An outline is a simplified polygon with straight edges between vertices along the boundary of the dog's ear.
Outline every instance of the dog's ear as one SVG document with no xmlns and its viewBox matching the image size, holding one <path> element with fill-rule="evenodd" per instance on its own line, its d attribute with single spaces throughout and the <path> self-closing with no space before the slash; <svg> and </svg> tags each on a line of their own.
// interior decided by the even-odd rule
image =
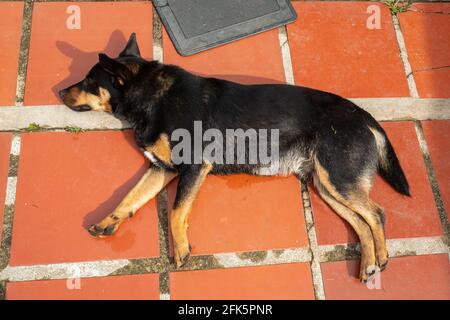
<svg viewBox="0 0 450 320">
<path fill-rule="evenodd" d="M 100 53 L 102 54 L 99 54 L 99 63 L 102 68 L 109 73 L 114 76 L 114 77 L 120 85 L 124 85 L 128 80 L 132 78 L 132 72 L 124 65 L 112 59 L 105 54 Z"/>
<path fill-rule="evenodd" d="M 141 57 L 139 48 L 137 42 L 136 38 L 136 34 L 133 32 L 130 36 L 130 37 L 124 49 L 119 55 L 120 57 L 127 56 Z"/>
</svg>

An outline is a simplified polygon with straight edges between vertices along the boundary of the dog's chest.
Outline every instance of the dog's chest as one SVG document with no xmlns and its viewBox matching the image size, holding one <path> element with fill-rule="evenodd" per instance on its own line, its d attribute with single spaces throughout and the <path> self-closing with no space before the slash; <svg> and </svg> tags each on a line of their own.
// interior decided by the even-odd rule
<svg viewBox="0 0 450 320">
<path fill-rule="evenodd" d="M 143 149 L 142 151 L 144 155 L 150 162 L 153 166 L 161 168 L 167 170 L 171 170 L 173 169 L 173 165 L 171 163 L 167 162 L 166 163 L 157 152 L 153 152 L 150 150 Z"/>
</svg>

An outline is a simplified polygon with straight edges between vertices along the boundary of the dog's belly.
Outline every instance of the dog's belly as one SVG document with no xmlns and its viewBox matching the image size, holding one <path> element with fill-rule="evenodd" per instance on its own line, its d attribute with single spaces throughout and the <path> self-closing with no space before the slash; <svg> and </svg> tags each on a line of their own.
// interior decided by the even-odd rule
<svg viewBox="0 0 450 320">
<path fill-rule="evenodd" d="M 287 176 L 293 174 L 298 175 L 302 177 L 307 177 L 311 171 L 312 167 L 312 160 L 309 158 L 301 155 L 296 152 L 290 152 L 283 156 L 278 159 L 267 165 L 262 165 L 254 169 L 256 170 L 252 173 L 256 175 L 267 176 Z"/>
<path fill-rule="evenodd" d="M 302 178 L 308 177 L 312 171 L 313 165 L 312 157 L 302 154 L 301 149 L 292 149 L 284 153 L 275 159 L 271 159 L 270 163 L 266 164 L 259 163 L 255 164 L 213 164 L 212 174 L 220 175 L 243 174 L 247 174 L 261 176 L 287 176 L 294 174 Z"/>
<path fill-rule="evenodd" d="M 282 154 L 277 157 L 270 159 L 269 163 L 265 164 L 261 163 L 252 164 L 244 163 L 236 163 L 224 164 L 224 160 L 222 163 L 215 163 L 209 159 L 205 160 L 213 164 L 213 169 L 211 170 L 211 174 L 220 175 L 243 174 L 248 174 L 262 176 L 288 176 L 292 174 L 305 178 L 309 176 L 313 168 L 313 164 L 312 157 L 309 152 L 306 152 L 297 146 L 292 146 L 287 150 L 283 150 Z M 155 154 L 150 151 L 142 149 L 144 156 L 155 166 L 167 169 L 168 165 L 159 159 Z"/>
</svg>

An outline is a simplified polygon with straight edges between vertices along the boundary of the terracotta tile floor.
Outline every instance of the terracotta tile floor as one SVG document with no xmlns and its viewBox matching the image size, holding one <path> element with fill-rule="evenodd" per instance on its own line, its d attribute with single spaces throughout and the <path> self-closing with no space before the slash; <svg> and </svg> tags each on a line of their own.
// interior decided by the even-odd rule
<svg viewBox="0 0 450 320">
<path fill-rule="evenodd" d="M 314 295 L 311 278 L 310 269 L 308 264 L 287 264 L 285 265 L 211 270 L 205 271 L 176 272 L 170 274 L 170 290 L 173 299 L 288 299 L 314 299 Z"/>
<path fill-rule="evenodd" d="M 247 84 L 270 83 L 284 83 L 285 79 L 281 57 L 281 53 L 277 30 L 270 31 L 237 41 L 227 45 L 218 47 L 213 50 L 206 51 L 189 57 L 183 57 L 177 53 L 166 31 L 163 32 L 164 58 L 164 63 L 175 64 L 180 66 L 192 72 Z"/>
<path fill-rule="evenodd" d="M 118 276 L 91 278 L 84 278 L 77 280 L 72 279 L 66 280 L 32 281 L 7 283 L 6 298 L 10 300 L 106 300 L 154 300 L 159 299 L 159 278 L 158 274 L 148 274 L 146 275 Z"/>
<path fill-rule="evenodd" d="M 415 3 L 409 12 L 400 14 L 399 18 L 407 49 L 409 58 L 418 90 L 420 96 L 425 98 L 440 97 L 450 98 L 450 61 L 448 50 L 450 43 L 450 20 L 447 16 L 450 11 L 450 3 Z M 425 12 L 448 12 L 447 14 L 431 13 L 422 13 Z"/>
<path fill-rule="evenodd" d="M 0 10 L 2 17 L 0 21 L 0 28 L 2 31 L 0 35 L 0 84 L 0 106 L 7 105 L 14 105 L 16 94 L 16 86 L 20 45 L 22 15 L 23 9 L 23 2 L 0 2 Z"/>
<path fill-rule="evenodd" d="M 189 235 L 193 255 L 243 251 L 247 251 L 303 247 L 308 244 L 301 199 L 300 184 L 295 177 L 278 178 L 253 177 L 245 175 L 235 175 L 237 176 L 221 177 L 209 176 L 202 187 L 194 205 L 189 220 Z M 173 203 L 176 192 L 176 183 L 172 183 L 169 187 L 169 205 Z"/>
<path fill-rule="evenodd" d="M 189 236 L 195 260 L 201 263 L 176 272 L 167 262 L 165 233 L 166 223 L 158 220 L 156 199 L 152 200 L 132 219 L 124 223 L 116 235 L 107 239 L 95 239 L 89 236 L 85 228 L 110 213 L 146 169 L 148 163 L 137 149 L 131 131 L 96 130 L 75 134 L 51 130 L 31 133 L 19 132 L 21 141 L 11 246 L 1 229 L 9 230 L 10 224 L 0 227 L 6 252 L 0 252 L 0 264 L 8 262 L 9 267 L 0 271 L 0 278 L 8 272 L 14 276 L 6 285 L 6 299 L 159 299 L 160 295 L 174 299 L 314 299 L 313 272 L 317 271 L 300 253 L 310 251 L 300 182 L 294 177 L 272 178 L 244 176 L 208 177 L 193 207 L 189 222 Z M 294 79 L 297 84 L 331 91 L 350 98 L 408 97 L 409 92 L 390 13 L 385 6 L 372 2 L 294 1 L 299 20 L 287 27 Z M 83 2 L 35 2 L 33 6 L 29 58 L 25 88 L 25 106 L 61 104 L 54 92 L 79 80 L 97 60 L 99 51 L 116 57 L 132 31 L 136 32 L 143 57 L 152 58 L 154 37 L 152 4 L 147 1 Z M 381 290 L 370 290 L 357 279 L 358 261 L 322 262 L 321 267 L 326 299 L 450 299 L 448 254 L 422 254 L 391 259 L 387 269 L 381 276 Z M 400 195 L 378 177 L 371 196 L 386 209 L 387 238 L 431 237 L 435 240 L 444 235 L 413 121 L 382 123 L 396 150 L 411 186 L 411 199 Z M 269 31 L 189 57 L 178 56 L 163 27 L 162 36 L 164 62 L 179 65 L 197 74 L 213 76 L 245 83 L 282 83 L 286 82 L 278 30 Z M 450 73 L 448 57 L 450 19 L 445 14 L 410 12 L 398 15 L 419 93 L 422 98 L 450 96 Z M 14 105 L 23 12 L 23 2 L 0 2 L 1 19 L 0 52 L 0 106 Z M 422 121 L 434 171 L 447 215 L 450 210 L 450 121 Z M 51 271 L 47 264 L 72 263 L 83 266 L 85 261 L 130 259 L 130 266 L 115 271 L 122 275 L 81 278 L 81 290 L 69 290 L 65 280 L 36 280 L 35 269 Z M 310 187 L 314 222 L 319 246 L 354 242 L 358 240 L 352 230 L 326 206 Z M 12 133 L 0 131 L 0 224 L 3 218 Z M 367 28 L 369 5 L 380 9 L 381 28 L 372 30 Z M 242 260 L 233 253 L 274 250 L 262 261 Z M 412 9 L 427 11 L 450 11 L 450 4 L 415 4 Z M 238 258 L 215 270 L 208 262 L 234 256 Z M 167 205 L 171 206 L 177 189 L 175 181 L 169 185 Z M 80 29 L 69 28 L 78 12 L 82 15 Z M 211 255 L 225 253 L 220 259 Z M 43 275 L 47 279 L 61 277 Z"/>
<path fill-rule="evenodd" d="M 85 228 L 97 222 L 110 213 L 143 173 L 148 165 L 142 154 L 136 150 L 131 132 L 110 131 L 106 132 L 97 131 L 78 134 L 62 133 L 35 133 L 22 135 L 22 141 L 14 219 L 14 224 L 10 265 L 24 265 L 97 260 L 103 259 L 138 258 L 159 256 L 159 247 L 157 225 L 156 200 L 152 200 L 132 219 L 124 223 L 115 237 L 104 239 L 95 239 L 90 237 Z"/>
<path fill-rule="evenodd" d="M 296 84 L 333 92 L 348 97 L 397 97 L 409 95 L 402 63 L 398 53 L 398 47 L 389 11 L 381 5 L 381 28 L 372 30 L 366 28 L 366 22 L 369 16 L 367 9 L 371 3 L 365 2 L 333 2 L 309 1 L 307 2 L 293 2 L 294 6 L 298 14 L 298 19 L 294 24 L 288 25 L 288 33 L 295 80 Z"/>
</svg>

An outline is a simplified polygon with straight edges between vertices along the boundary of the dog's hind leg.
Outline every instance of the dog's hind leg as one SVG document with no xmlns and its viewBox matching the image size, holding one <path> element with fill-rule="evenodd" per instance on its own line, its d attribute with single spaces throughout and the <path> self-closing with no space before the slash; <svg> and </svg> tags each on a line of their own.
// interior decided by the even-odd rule
<svg viewBox="0 0 450 320">
<path fill-rule="evenodd" d="M 385 237 L 384 226 L 384 214 L 383 209 L 369 198 L 368 190 L 358 189 L 349 194 L 345 204 L 354 211 L 358 213 L 367 223 L 371 228 L 375 244 L 377 264 L 380 270 L 384 270 L 388 261 L 388 254 Z"/>
<path fill-rule="evenodd" d="M 154 197 L 176 176 L 176 173 L 154 166 L 152 166 L 129 193 L 125 197 L 113 212 L 105 218 L 99 223 L 91 226 L 88 230 L 91 235 L 98 237 L 108 236 L 113 234 L 124 220 L 134 215 L 138 209 Z"/>
<path fill-rule="evenodd" d="M 342 167 L 339 169 L 341 173 L 334 171 L 330 172 L 325 169 L 320 162 L 316 158 L 315 167 L 315 172 L 318 176 L 320 181 L 331 195 L 342 204 L 356 213 L 363 218 L 370 227 L 375 245 L 376 259 L 377 265 L 382 271 L 387 264 L 388 256 L 384 231 L 384 214 L 382 209 L 370 199 L 369 194 L 372 178 L 371 170 L 360 170 L 356 178 L 340 182 L 339 186 L 333 185 L 332 180 L 337 180 L 339 175 L 342 181 L 342 170 L 352 170 L 352 168 Z"/>
<path fill-rule="evenodd" d="M 170 226 L 172 235 L 174 250 L 174 259 L 177 267 L 180 267 L 186 263 L 190 255 L 190 247 L 187 235 L 188 219 L 193 203 L 206 177 L 212 168 L 212 164 L 207 164 L 186 166 L 180 173 L 180 174 L 175 201 L 170 216 Z"/>
<path fill-rule="evenodd" d="M 375 270 L 375 266 L 376 262 L 375 257 L 375 253 L 374 240 L 369 226 L 362 217 L 361 217 L 356 213 L 334 198 L 326 188 L 325 185 L 329 185 L 328 177 L 322 172 L 314 174 L 314 182 L 316 189 L 323 200 L 342 218 L 348 222 L 355 231 L 360 239 L 361 249 L 360 278 L 361 281 L 365 282 L 368 278 Z"/>
</svg>

